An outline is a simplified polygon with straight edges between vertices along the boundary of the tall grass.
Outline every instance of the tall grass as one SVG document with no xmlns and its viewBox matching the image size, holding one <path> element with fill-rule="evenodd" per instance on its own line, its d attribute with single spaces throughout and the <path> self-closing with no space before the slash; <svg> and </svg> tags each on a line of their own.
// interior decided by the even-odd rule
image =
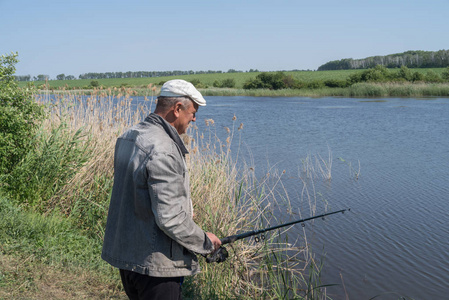
<svg viewBox="0 0 449 300">
<path fill-rule="evenodd" d="M 132 89 L 95 89 L 89 97 L 75 91 L 59 93 L 55 99 L 46 94 L 39 96 L 38 100 L 46 104 L 49 117 L 36 140 L 35 148 L 19 167 L 16 175 L 17 181 L 2 181 L 3 186 L 18 203 L 48 214 L 60 212 L 92 238 L 102 239 L 106 218 L 113 177 L 113 157 L 116 138 L 128 127 L 140 121 L 151 109 L 154 101 L 149 96 L 155 91 L 149 86 L 147 101 L 138 105 L 134 99 L 135 93 Z M 191 137 L 184 136 L 190 150 L 188 158 L 191 180 L 191 189 L 196 221 L 201 227 L 222 237 L 242 231 L 252 230 L 282 222 L 277 218 L 294 218 L 289 197 L 282 184 L 282 172 L 272 170 L 261 178 L 257 178 L 252 167 L 236 164 L 236 153 L 231 153 L 231 144 L 239 140 L 239 133 L 242 128 L 234 117 L 226 131 L 228 135 L 225 141 L 218 140 L 213 120 L 208 120 L 208 130 L 203 133 L 192 127 Z M 186 297 L 196 299 L 228 299 L 232 298 L 247 299 L 257 298 L 270 299 L 319 299 L 325 297 L 327 291 L 319 282 L 320 269 L 309 249 L 305 232 L 294 240 L 289 240 L 288 229 L 268 233 L 259 244 L 254 238 L 229 245 L 230 258 L 224 263 L 208 265 L 204 260 L 200 260 L 204 272 L 187 280 L 184 286 Z M 21 188 L 22 194 L 14 194 L 13 184 Z M 27 181 L 32 183 L 27 191 Z"/>
<path fill-rule="evenodd" d="M 342 96 L 359 97 L 409 97 L 432 96 L 441 96 L 445 97 L 449 96 L 449 84 L 445 83 L 437 84 L 431 84 L 419 83 L 415 84 L 409 83 L 358 83 L 345 90 Z"/>
<path fill-rule="evenodd" d="M 285 220 L 278 220 L 278 216 L 294 218 L 292 214 L 288 215 L 293 209 L 290 204 L 289 197 L 282 184 L 282 176 L 285 172 L 278 172 L 274 169 L 261 178 L 257 178 L 253 167 L 246 165 L 236 166 L 236 156 L 231 153 L 231 142 L 240 139 L 239 134 L 242 127 L 234 117 L 231 124 L 223 129 L 228 134 L 224 142 L 218 139 L 214 120 L 206 120 L 207 130 L 201 133 L 193 129 L 192 138 L 188 138 L 190 150 L 189 163 L 191 173 L 192 197 L 194 201 L 196 220 L 202 227 L 224 237 L 244 231 L 254 230 L 271 225 L 285 222 Z M 309 250 L 305 234 L 293 241 L 289 241 L 288 229 L 273 232 L 261 237 L 260 242 L 254 238 L 229 245 L 230 259 L 224 263 L 217 265 L 209 265 L 201 261 L 204 272 L 191 279 L 187 295 L 199 299 L 248 299 L 252 298 L 271 299 L 318 299 L 326 294 L 318 282 L 320 270 L 314 267 L 313 255 Z"/>
</svg>

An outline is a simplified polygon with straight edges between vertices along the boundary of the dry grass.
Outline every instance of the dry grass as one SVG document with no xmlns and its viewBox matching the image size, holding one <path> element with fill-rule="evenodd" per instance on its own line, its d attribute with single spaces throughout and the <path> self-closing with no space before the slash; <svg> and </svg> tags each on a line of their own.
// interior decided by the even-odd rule
<svg viewBox="0 0 449 300">
<path fill-rule="evenodd" d="M 116 139 L 128 127 L 141 121 L 141 117 L 148 114 L 154 101 L 151 97 L 145 97 L 144 103 L 137 103 L 134 97 L 136 93 L 130 89 L 120 88 L 122 89 L 112 88 L 106 90 L 100 89 L 95 90 L 91 95 L 85 95 L 81 93 L 67 92 L 57 94 L 53 100 L 48 94 L 39 96 L 38 101 L 47 104 L 49 116 L 44 125 L 49 130 L 58 127 L 61 122 L 67 122 L 68 134 L 73 134 L 79 130 L 87 133 L 83 141 L 86 145 L 88 154 L 87 161 L 81 169 L 72 179 L 49 200 L 47 210 L 51 211 L 57 208 L 67 215 L 79 219 L 81 226 L 90 230 L 94 230 L 97 235 L 102 236 L 105 219 L 101 214 L 106 214 L 109 200 L 109 194 L 113 178 L 113 158 Z M 95 213 L 86 220 L 85 216 L 92 211 L 95 207 Z"/>
</svg>

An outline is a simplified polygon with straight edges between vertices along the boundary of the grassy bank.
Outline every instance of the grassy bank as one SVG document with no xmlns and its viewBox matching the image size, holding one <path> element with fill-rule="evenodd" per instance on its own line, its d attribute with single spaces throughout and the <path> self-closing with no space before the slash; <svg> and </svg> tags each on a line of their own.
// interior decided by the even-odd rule
<svg viewBox="0 0 449 300">
<path fill-rule="evenodd" d="M 3 298 L 47 298 L 53 293 L 58 298 L 84 298 L 123 297 L 118 271 L 107 266 L 99 257 L 112 184 L 114 141 L 126 128 L 141 120 L 137 111 L 149 112 L 153 103 L 151 98 L 141 107 L 131 107 L 133 89 L 122 89 L 118 102 L 112 90 L 96 90 L 84 101 L 78 93 L 59 93 L 56 101 L 52 101 L 44 95 L 38 99 L 45 104 L 47 117 L 34 137 L 30 151 L 11 172 L 0 176 L 0 187 L 6 198 L 2 198 L 0 221 L 2 261 L 1 285 Z M 272 170 L 264 178 L 256 178 L 253 168 L 235 165 L 230 150 L 231 144 L 240 139 L 238 121 L 234 117 L 224 129 L 209 119 L 206 132 L 198 132 L 193 127 L 189 137 L 185 136 L 190 152 L 188 159 L 196 222 L 205 230 L 217 233 L 221 237 L 278 223 L 276 216 L 281 214 L 285 217 L 298 218 L 287 213 L 302 213 L 290 206 L 288 194 L 282 189 L 282 174 Z M 287 234 L 269 234 L 261 244 L 250 238 L 227 247 L 231 257 L 223 264 L 207 264 L 200 257 L 203 273 L 188 279 L 183 287 L 186 299 L 251 299 L 255 298 L 274 299 L 290 298 L 303 299 L 320 299 L 326 296 L 326 288 L 320 285 L 320 264 L 315 262 L 304 234 L 289 243 Z M 226 130 L 227 138 L 223 141 L 218 140 L 215 134 L 217 130 Z M 305 201 L 314 207 L 313 198 L 308 195 Z M 150 95 L 151 89 L 145 92 Z"/>
<path fill-rule="evenodd" d="M 25 210 L 14 205 L 7 198 L 1 197 L 0 202 L 0 299 L 101 299 L 123 299 L 124 295 L 119 286 L 115 272 L 109 265 L 98 259 L 101 252 L 101 240 L 90 237 L 73 225 L 72 221 L 56 213 L 47 215 Z"/>
</svg>

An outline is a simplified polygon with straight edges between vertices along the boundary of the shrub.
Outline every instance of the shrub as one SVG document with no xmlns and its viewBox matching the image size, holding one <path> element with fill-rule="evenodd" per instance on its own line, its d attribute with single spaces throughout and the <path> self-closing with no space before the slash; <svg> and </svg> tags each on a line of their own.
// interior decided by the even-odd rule
<svg viewBox="0 0 449 300">
<path fill-rule="evenodd" d="M 32 139 L 44 116 L 43 107 L 36 102 L 33 96 L 33 90 L 31 86 L 23 89 L 19 88 L 17 83 L 14 78 L 15 69 L 15 65 L 18 61 L 17 54 L 11 54 L 0 56 L 0 173 L 9 173 L 26 155 L 32 143 Z"/>
<path fill-rule="evenodd" d="M 208 86 L 204 84 L 198 79 L 193 79 L 189 82 L 191 83 L 197 88 L 207 88 Z"/>
<path fill-rule="evenodd" d="M 433 71 L 431 70 L 427 72 L 424 78 L 426 82 L 431 82 L 435 83 L 440 82 L 442 81 L 440 76 L 436 73 Z"/>
<path fill-rule="evenodd" d="M 284 75 L 282 80 L 287 88 L 301 88 L 302 86 L 303 85 L 291 75 Z"/>
<path fill-rule="evenodd" d="M 352 74 L 351 74 L 348 79 L 348 85 L 352 85 L 357 83 L 362 82 L 362 73 L 360 72 Z"/>
<path fill-rule="evenodd" d="M 442 72 L 442 79 L 448 81 L 449 81 L 449 67 L 447 67 L 445 71 Z"/>
<path fill-rule="evenodd" d="M 91 86 L 94 87 L 99 87 L 99 82 L 96 80 L 92 80 L 90 83 Z"/>
<path fill-rule="evenodd" d="M 269 73 L 264 72 L 260 74 L 256 77 L 259 77 L 261 81 L 268 85 L 270 89 L 272 89 L 276 90 L 286 88 L 286 85 L 284 81 L 285 76 L 283 72 Z"/>
<path fill-rule="evenodd" d="M 363 72 L 362 75 L 362 80 L 366 82 L 381 82 L 388 81 L 391 77 L 391 76 L 388 70 L 385 66 L 381 65 L 377 65 L 375 68 L 369 69 Z"/>
<path fill-rule="evenodd" d="M 424 81 L 424 75 L 418 72 L 414 72 L 412 77 L 412 81 L 414 82 L 419 81 Z"/>
<path fill-rule="evenodd" d="M 402 65 L 397 74 L 397 78 L 401 78 L 406 80 L 407 81 L 412 81 L 413 79 L 413 75 L 411 71 L 408 67 Z"/>
<path fill-rule="evenodd" d="M 228 79 L 225 79 L 221 81 L 215 80 L 213 84 L 214 87 L 223 88 L 231 88 L 235 87 L 235 80 L 232 78 Z"/>
<path fill-rule="evenodd" d="M 217 88 L 221 87 L 221 83 L 217 80 L 216 79 L 213 83 L 214 88 L 215 87 L 219 87 Z"/>
<path fill-rule="evenodd" d="M 232 78 L 228 79 L 224 79 L 221 84 L 221 87 L 224 87 L 231 88 L 235 87 L 236 84 L 234 79 Z"/>
<path fill-rule="evenodd" d="M 326 85 L 325 84 L 323 81 L 319 80 L 316 80 L 312 81 L 308 83 L 307 82 L 307 87 L 311 89 L 317 89 L 322 88 Z"/>
<path fill-rule="evenodd" d="M 333 88 L 344 88 L 348 86 L 348 82 L 345 80 L 329 79 L 330 80 L 325 80 L 324 83 L 325 86 Z"/>
<path fill-rule="evenodd" d="M 348 81 L 349 85 L 362 82 L 387 82 L 397 78 L 397 75 L 389 71 L 385 66 L 381 65 L 377 65 L 373 68 L 371 68 L 366 70 L 359 73 L 352 74 L 349 78 Z"/>
<path fill-rule="evenodd" d="M 2 188 L 10 198 L 21 204 L 25 203 L 29 206 L 41 209 L 45 207 L 47 201 L 71 179 L 87 160 L 89 155 L 86 147 L 87 143 L 82 143 L 86 136 L 81 129 L 72 134 L 66 123 L 60 123 L 59 125 L 55 124 L 50 126 L 50 133 L 45 126 L 41 127 L 33 145 L 26 155 L 8 175 L 4 177 L 2 181 L 7 184 Z"/>
<path fill-rule="evenodd" d="M 245 82 L 243 86 L 243 89 L 256 89 L 269 88 L 269 86 L 263 82 L 262 81 L 262 80 L 256 77 L 255 79 L 251 79 Z"/>
<path fill-rule="evenodd" d="M 255 79 L 251 79 L 246 82 L 243 87 L 245 89 L 259 89 L 263 88 L 272 90 L 276 90 L 295 87 L 297 85 L 297 81 L 291 76 L 286 76 L 283 72 L 279 72 L 273 73 L 264 72 L 257 75 Z"/>
</svg>

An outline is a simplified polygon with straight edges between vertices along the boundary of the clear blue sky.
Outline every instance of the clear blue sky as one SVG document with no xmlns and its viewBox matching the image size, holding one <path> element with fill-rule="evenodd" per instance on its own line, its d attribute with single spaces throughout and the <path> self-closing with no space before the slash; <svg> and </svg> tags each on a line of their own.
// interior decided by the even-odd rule
<svg viewBox="0 0 449 300">
<path fill-rule="evenodd" d="M 328 61 L 346 58 L 361 58 L 377 55 L 384 55 L 412 50 L 436 51 L 449 48 L 449 0 L 351 0 L 317 0 L 313 1 L 291 0 L 264 1 L 246 0 L 207 1 L 181 0 L 141 0 L 116 1 L 112 0 L 62 0 L 58 1 L 42 0 L 0 0 L 0 55 L 18 51 L 20 61 L 17 67 L 17 75 L 32 75 L 45 74 L 54 79 L 57 74 L 74 75 L 90 72 L 188 70 L 223 70 L 234 69 L 246 71 L 252 68 L 266 71 L 300 69 L 315 69 Z"/>
</svg>

